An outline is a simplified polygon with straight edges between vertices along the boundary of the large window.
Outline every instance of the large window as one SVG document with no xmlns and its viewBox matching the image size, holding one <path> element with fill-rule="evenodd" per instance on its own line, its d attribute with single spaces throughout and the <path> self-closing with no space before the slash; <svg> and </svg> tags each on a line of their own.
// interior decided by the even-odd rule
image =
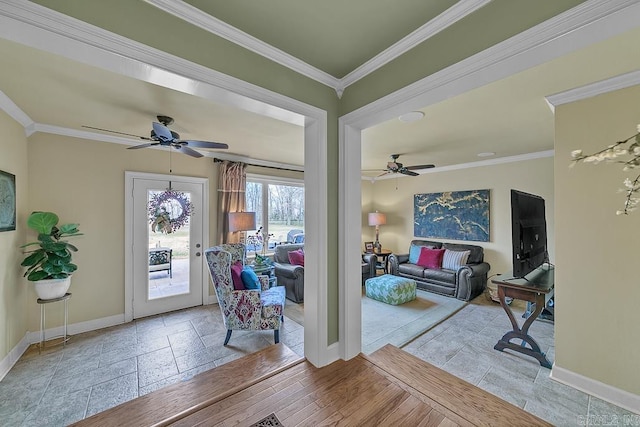
<svg viewBox="0 0 640 427">
<path fill-rule="evenodd" d="M 290 180 L 248 174 L 246 186 L 246 210 L 256 212 L 256 223 L 259 230 L 247 231 L 247 250 L 265 253 L 271 253 L 277 244 L 288 242 L 304 242 L 304 186 L 302 180 Z M 264 246 L 264 238 L 269 235 L 268 244 Z"/>
</svg>

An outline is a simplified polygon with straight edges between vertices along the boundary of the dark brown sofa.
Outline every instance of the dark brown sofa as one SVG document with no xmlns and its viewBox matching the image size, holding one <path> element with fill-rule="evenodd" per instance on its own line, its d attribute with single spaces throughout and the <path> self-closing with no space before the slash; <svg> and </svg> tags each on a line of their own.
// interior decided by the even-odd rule
<svg viewBox="0 0 640 427">
<path fill-rule="evenodd" d="M 412 240 L 410 245 L 425 246 L 438 249 L 442 248 L 454 251 L 471 251 L 466 264 L 454 271 L 442 268 L 438 269 L 432 269 L 409 263 L 409 254 L 391 254 L 388 259 L 390 269 L 389 274 L 410 278 L 416 281 L 417 288 L 463 300 L 469 301 L 482 293 L 486 287 L 488 272 L 491 266 L 483 260 L 483 248 L 476 245 L 446 243 L 424 240 Z"/>
</svg>

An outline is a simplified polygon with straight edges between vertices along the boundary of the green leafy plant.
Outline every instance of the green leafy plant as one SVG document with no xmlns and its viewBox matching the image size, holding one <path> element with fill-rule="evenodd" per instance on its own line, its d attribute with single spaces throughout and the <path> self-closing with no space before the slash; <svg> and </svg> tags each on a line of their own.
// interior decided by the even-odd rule
<svg viewBox="0 0 640 427">
<path fill-rule="evenodd" d="M 78 230 L 78 224 L 66 224 L 58 226 L 59 218 L 54 212 L 34 212 L 28 217 L 27 226 L 38 233 L 38 241 L 25 244 L 20 248 L 26 248 L 38 245 L 37 249 L 25 251 L 27 255 L 20 265 L 27 268 L 24 276 L 31 281 L 36 281 L 52 279 L 63 279 L 68 277 L 77 269 L 77 265 L 72 263 L 72 253 L 78 250 L 75 246 L 62 239 L 83 235 Z"/>
</svg>

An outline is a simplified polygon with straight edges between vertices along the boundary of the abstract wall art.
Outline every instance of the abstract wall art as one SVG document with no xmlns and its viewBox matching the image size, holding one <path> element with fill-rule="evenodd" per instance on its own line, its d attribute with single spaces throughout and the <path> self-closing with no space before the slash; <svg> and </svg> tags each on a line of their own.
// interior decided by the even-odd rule
<svg viewBox="0 0 640 427">
<path fill-rule="evenodd" d="M 485 242 L 490 240 L 490 223 L 489 218 L 490 190 L 472 190 L 470 191 L 459 191 L 419 194 L 414 194 L 414 237 L 425 237 Z"/>
<path fill-rule="evenodd" d="M 0 231 L 10 231 L 16 229 L 16 198 L 15 175 L 0 170 Z"/>
</svg>

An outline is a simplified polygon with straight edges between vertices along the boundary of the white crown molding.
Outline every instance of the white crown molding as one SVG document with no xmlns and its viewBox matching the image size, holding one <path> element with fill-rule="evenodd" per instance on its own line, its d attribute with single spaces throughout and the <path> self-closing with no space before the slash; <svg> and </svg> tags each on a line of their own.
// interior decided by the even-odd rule
<svg viewBox="0 0 640 427">
<path fill-rule="evenodd" d="M 197 8 L 179 0 L 143 0 L 146 2 L 176 17 L 260 55 L 284 66 L 294 71 L 335 89 L 339 86 L 340 80 L 325 72 L 318 69 L 295 57 L 256 38 L 204 12 Z"/>
<path fill-rule="evenodd" d="M 613 91 L 626 88 L 640 84 L 640 70 L 638 70 L 586 85 L 563 92 L 552 95 L 546 97 L 547 102 L 553 107 L 585 99 Z"/>
<path fill-rule="evenodd" d="M 33 120 L 12 101 L 4 92 L 0 91 L 0 108 L 11 117 L 25 128 L 25 132 L 29 137 L 28 128 L 34 124 Z"/>
<path fill-rule="evenodd" d="M 421 43 L 482 7 L 492 0 L 470 0 L 463 2 L 459 2 L 388 48 L 366 62 L 342 78 L 340 82 L 343 89 L 359 80 L 412 49 Z"/>
<path fill-rule="evenodd" d="M 16 2 L 9 0 L 0 0 L 0 37 L 22 44 L 54 53 L 73 60 L 110 71 L 209 99 L 299 126 L 304 126 L 304 115 L 315 116 L 324 114 L 322 110 L 278 93 L 274 92 L 132 40 L 28 1 Z"/>
<path fill-rule="evenodd" d="M 501 164 L 533 160 L 543 158 L 553 157 L 555 154 L 554 150 L 547 150 L 543 151 L 490 159 L 439 167 L 416 171 L 420 175 L 466 169 L 490 166 Z M 395 178 L 411 178 L 410 176 L 402 174 L 397 173 L 393 174 L 389 174 L 381 177 L 369 177 L 363 176 L 361 180 L 372 181 L 378 181 Z"/>
<path fill-rule="evenodd" d="M 360 66 L 346 76 L 340 79 L 314 67 L 299 59 L 252 36 L 180 0 L 143 0 L 146 2 L 170 14 L 238 45 L 287 67 L 294 71 L 317 81 L 334 89 L 340 99 L 345 88 L 369 74 L 461 19 L 490 2 L 492 0 L 468 0 L 464 2 L 459 2 L 404 38 Z"/>
<path fill-rule="evenodd" d="M 640 14 L 640 2 L 636 0 L 621 0 L 614 2 L 598 0 L 589 0 L 576 7 L 487 49 L 381 98 L 344 116 L 345 124 L 363 129 L 398 116 L 403 113 L 428 106 L 484 85 L 501 79 L 539 64 L 559 57 L 596 42 L 601 41 L 637 27 L 637 18 Z"/>
</svg>

